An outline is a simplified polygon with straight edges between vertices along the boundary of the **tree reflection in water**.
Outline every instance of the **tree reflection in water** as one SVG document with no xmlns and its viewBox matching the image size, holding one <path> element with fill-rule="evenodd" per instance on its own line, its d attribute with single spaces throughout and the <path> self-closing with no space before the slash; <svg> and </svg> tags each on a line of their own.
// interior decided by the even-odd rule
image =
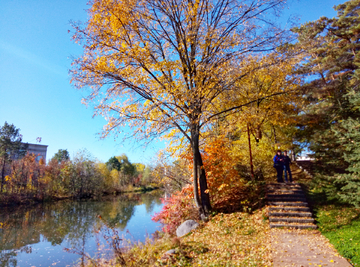
<svg viewBox="0 0 360 267">
<path fill-rule="evenodd" d="M 133 217 L 137 206 L 144 205 L 146 214 L 151 215 L 155 206 L 160 210 L 162 191 L 157 190 L 148 193 L 140 194 L 124 194 L 114 197 L 105 197 L 99 200 L 69 201 L 63 201 L 52 203 L 39 204 L 31 207 L 3 208 L 0 211 L 0 266 L 19 266 L 17 254 L 31 254 L 34 245 L 44 242 L 50 242 L 52 246 L 64 248 L 64 242 L 68 246 L 85 251 L 88 241 L 95 241 L 95 229 L 100 229 L 103 223 L 98 218 L 99 215 L 108 227 L 123 231 L 126 227 L 131 228 L 128 224 L 129 220 Z M 91 255 L 93 251 L 86 251 Z M 153 223 L 149 220 L 148 224 Z"/>
</svg>

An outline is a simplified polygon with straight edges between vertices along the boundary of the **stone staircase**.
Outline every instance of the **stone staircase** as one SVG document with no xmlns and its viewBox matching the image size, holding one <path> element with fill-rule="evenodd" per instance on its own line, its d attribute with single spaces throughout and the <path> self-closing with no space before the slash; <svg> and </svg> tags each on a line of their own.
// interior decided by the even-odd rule
<svg viewBox="0 0 360 267">
<path fill-rule="evenodd" d="M 283 227 L 290 228 L 305 229 L 309 228 L 316 229 L 315 220 L 314 220 L 304 194 L 300 185 L 296 183 L 276 183 L 272 184 L 267 184 L 267 198 L 270 224 L 270 228 L 278 228 Z"/>
<path fill-rule="evenodd" d="M 294 162 L 297 166 L 298 167 L 308 176 L 312 178 L 314 173 L 314 162 L 309 160 L 305 160 L 301 161 L 296 161 Z"/>
</svg>

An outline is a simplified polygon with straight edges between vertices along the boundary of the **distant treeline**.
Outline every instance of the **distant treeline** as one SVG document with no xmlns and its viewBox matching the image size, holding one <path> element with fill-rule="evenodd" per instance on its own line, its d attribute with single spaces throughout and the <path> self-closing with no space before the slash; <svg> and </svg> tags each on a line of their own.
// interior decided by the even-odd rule
<svg viewBox="0 0 360 267">
<path fill-rule="evenodd" d="M 31 154 L 27 154 L 18 159 L 13 159 L 4 163 L 4 181 L 2 191 L 0 194 L 0 202 L 15 203 L 31 199 L 39 200 L 67 198 L 72 197 L 79 198 L 95 196 L 125 191 L 132 191 L 138 189 L 157 186 L 153 181 L 152 172 L 151 168 L 140 163 L 131 163 L 125 153 L 117 157 L 112 157 L 108 162 L 104 163 L 100 162 L 96 159 L 86 150 L 79 151 L 73 159 L 69 159 L 67 150 L 59 150 L 51 160 L 46 164 L 43 160 L 37 161 L 37 155 Z"/>
</svg>

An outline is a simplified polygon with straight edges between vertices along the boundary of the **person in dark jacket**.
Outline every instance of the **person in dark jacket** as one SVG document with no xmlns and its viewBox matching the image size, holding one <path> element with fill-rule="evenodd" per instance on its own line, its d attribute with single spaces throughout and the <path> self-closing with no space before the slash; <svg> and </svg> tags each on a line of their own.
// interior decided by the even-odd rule
<svg viewBox="0 0 360 267">
<path fill-rule="evenodd" d="M 284 182 L 282 177 L 284 168 L 283 159 L 283 157 L 281 153 L 281 150 L 278 150 L 276 155 L 275 155 L 273 159 L 274 163 L 274 168 L 276 169 L 277 173 L 277 182 L 282 183 Z"/>
<path fill-rule="evenodd" d="M 284 170 L 285 182 L 288 182 L 287 173 L 289 174 L 289 181 L 292 182 L 292 176 L 290 168 L 291 159 L 290 158 L 287 154 L 287 153 L 286 149 L 284 152 L 283 159 L 283 166 Z"/>
</svg>

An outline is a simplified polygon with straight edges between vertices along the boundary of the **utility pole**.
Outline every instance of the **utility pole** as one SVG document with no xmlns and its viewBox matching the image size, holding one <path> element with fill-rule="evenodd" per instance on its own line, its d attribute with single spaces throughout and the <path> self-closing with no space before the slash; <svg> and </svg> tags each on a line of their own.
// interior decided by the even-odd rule
<svg viewBox="0 0 360 267">
<path fill-rule="evenodd" d="M 251 142 L 250 137 L 249 126 L 249 122 L 247 125 L 248 138 L 249 148 L 250 163 L 251 171 L 251 175 L 253 182 L 255 179 L 253 167 L 252 155 Z"/>
</svg>

